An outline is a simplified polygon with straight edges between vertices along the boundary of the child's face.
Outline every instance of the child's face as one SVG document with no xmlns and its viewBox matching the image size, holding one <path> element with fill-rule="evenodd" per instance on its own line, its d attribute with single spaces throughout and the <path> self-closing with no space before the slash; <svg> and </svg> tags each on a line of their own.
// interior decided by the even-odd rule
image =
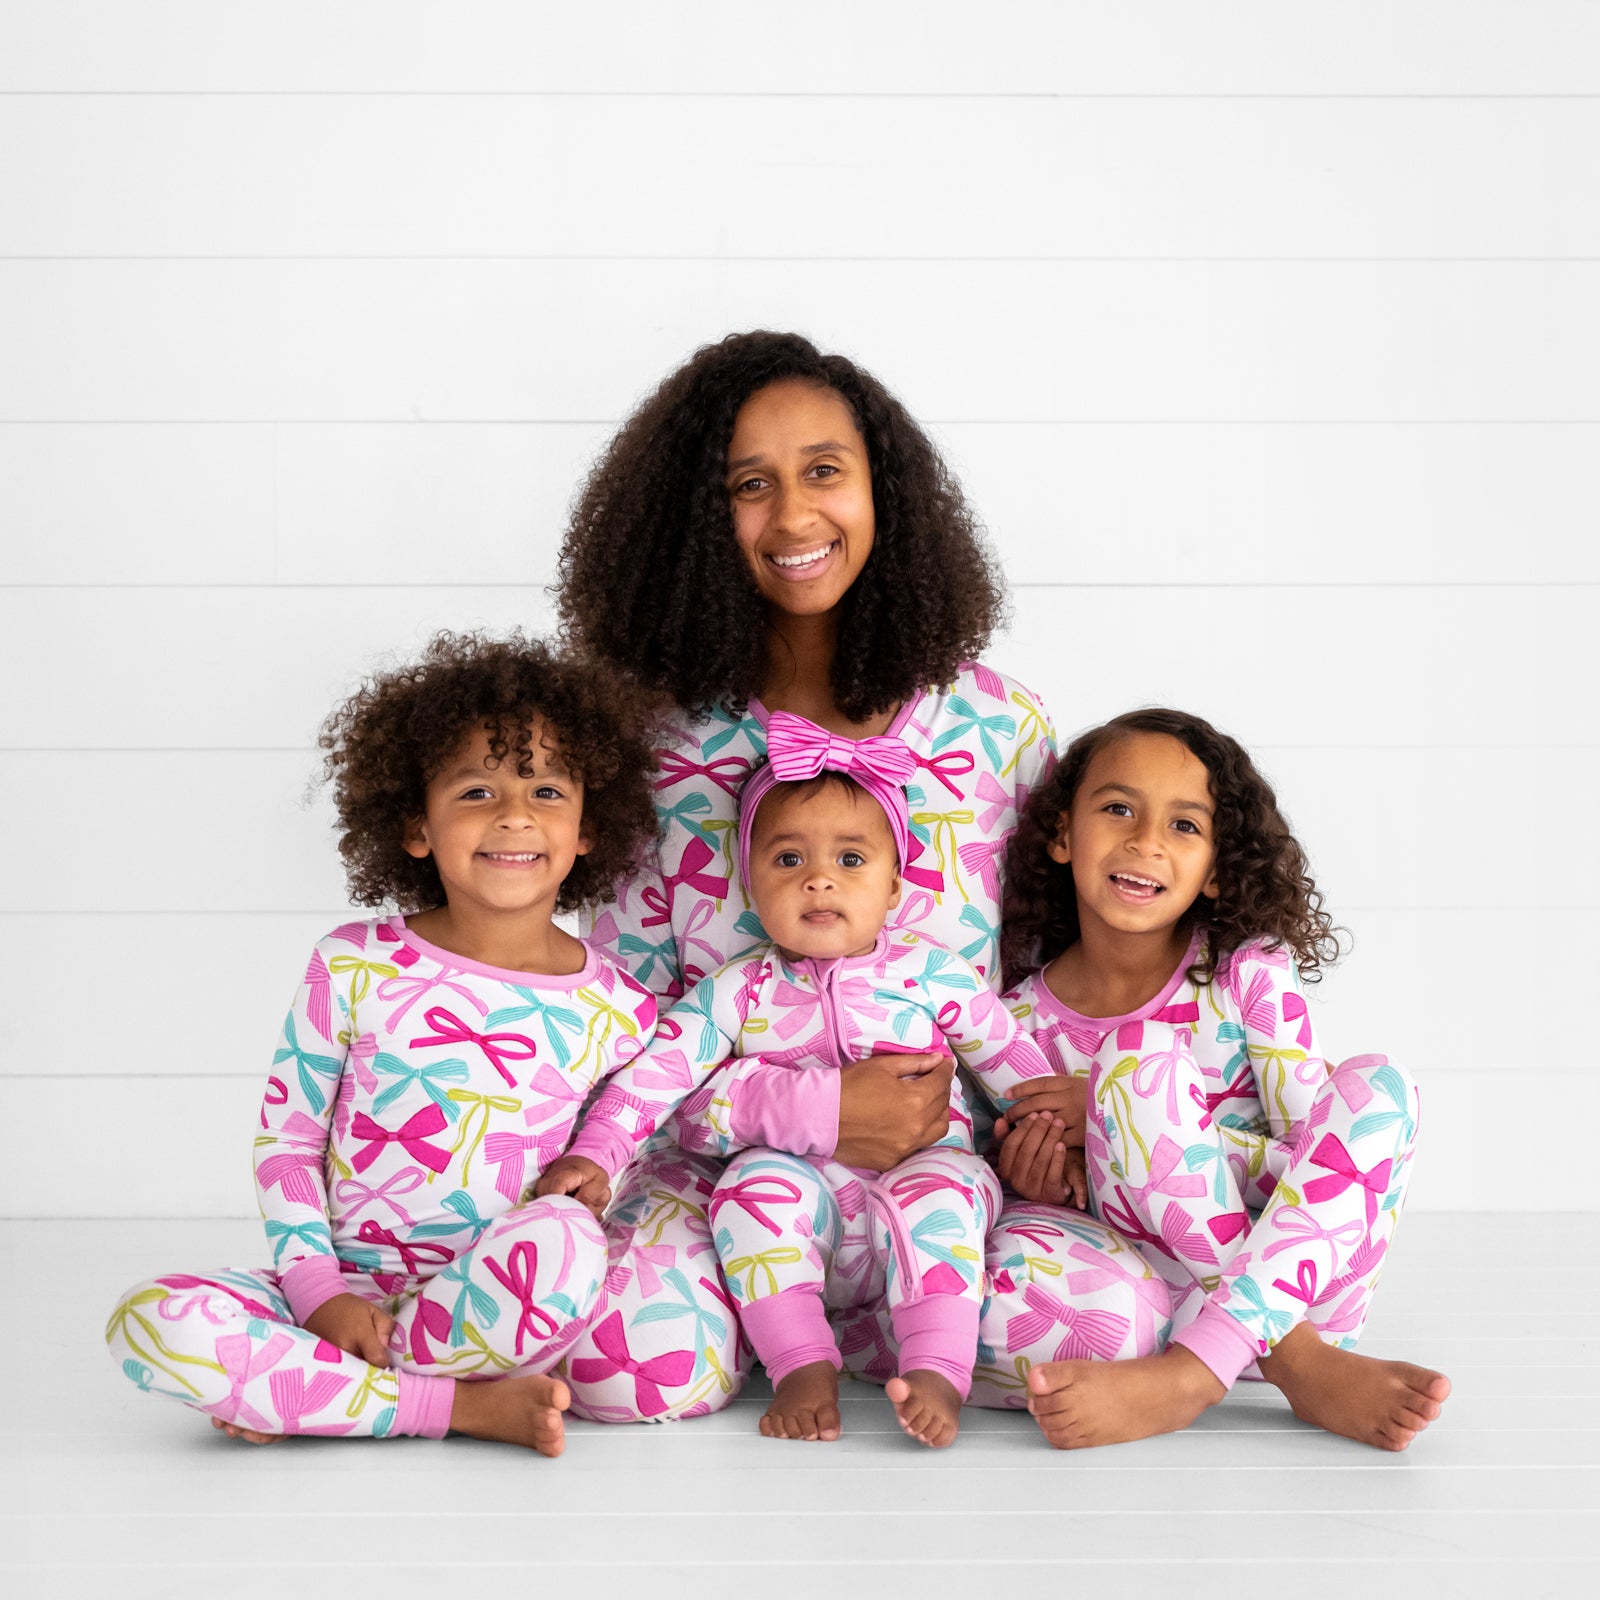
<svg viewBox="0 0 1600 1600">
<path fill-rule="evenodd" d="M 499 765 L 490 765 L 490 735 L 477 727 L 427 785 L 424 815 L 413 823 L 404 841 L 405 850 L 419 858 L 432 854 L 452 912 L 511 916 L 548 915 L 576 858 L 590 849 L 582 826 L 583 785 L 567 772 L 558 748 L 543 742 L 543 725 L 535 721 L 531 737 L 531 776 L 518 776 L 514 751 Z"/>
<path fill-rule="evenodd" d="M 1170 931 L 1201 895 L 1216 895 L 1213 803 L 1208 769 L 1180 740 L 1164 734 L 1134 733 L 1117 740 L 1092 758 L 1049 852 L 1055 861 L 1072 865 L 1081 923 L 1129 934 Z"/>
<path fill-rule="evenodd" d="M 900 885 L 894 840 L 882 808 L 866 794 L 829 783 L 808 796 L 797 790 L 772 794 L 761 803 L 752 834 L 748 872 L 751 897 L 769 937 L 788 955 L 824 959 L 865 954 L 872 949 L 889 911 L 899 903 Z"/>
<path fill-rule="evenodd" d="M 772 609 L 793 615 L 819 615 L 831 612 L 858 577 L 874 544 L 875 518 L 868 450 L 844 400 L 832 390 L 799 380 L 782 380 L 754 393 L 739 410 L 729 444 L 727 484 L 735 533 L 762 595 Z"/>
</svg>

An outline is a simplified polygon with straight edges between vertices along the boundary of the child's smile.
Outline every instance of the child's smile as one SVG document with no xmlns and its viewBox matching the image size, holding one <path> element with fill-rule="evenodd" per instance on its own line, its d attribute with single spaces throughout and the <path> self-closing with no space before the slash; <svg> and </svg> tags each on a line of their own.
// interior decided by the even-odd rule
<svg viewBox="0 0 1600 1600">
<path fill-rule="evenodd" d="M 1176 927 L 1198 898 L 1217 894 L 1211 786 L 1206 766 L 1180 741 L 1166 734 L 1132 733 L 1099 751 L 1090 762 L 1049 853 L 1057 862 L 1071 863 L 1082 928 L 1129 934 L 1165 934 Z"/>
</svg>

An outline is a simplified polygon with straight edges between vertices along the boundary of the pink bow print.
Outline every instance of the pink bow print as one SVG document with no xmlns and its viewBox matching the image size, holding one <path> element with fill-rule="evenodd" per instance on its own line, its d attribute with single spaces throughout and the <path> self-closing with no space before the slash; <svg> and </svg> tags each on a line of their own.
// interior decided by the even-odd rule
<svg viewBox="0 0 1600 1600">
<path fill-rule="evenodd" d="M 635 1360 L 628 1348 L 620 1312 L 614 1312 L 592 1330 L 593 1343 L 602 1355 L 597 1358 L 573 1358 L 570 1369 L 577 1383 L 597 1382 L 618 1373 L 634 1378 L 636 1408 L 643 1417 L 659 1416 L 669 1408 L 659 1385 L 676 1387 L 688 1381 L 693 1372 L 696 1358 L 692 1350 L 675 1351 L 641 1361 Z"/>
<path fill-rule="evenodd" d="M 525 1335 L 531 1335 L 536 1342 L 551 1339 L 559 1330 L 559 1325 L 533 1298 L 536 1281 L 538 1254 L 536 1245 L 530 1240 L 523 1240 L 516 1243 L 508 1253 L 506 1268 L 492 1260 L 485 1262 L 489 1273 L 519 1300 L 521 1313 L 516 1331 L 515 1355 L 522 1356 Z"/>
<path fill-rule="evenodd" d="M 802 781 L 815 777 L 825 769 L 896 785 L 904 785 L 916 770 L 916 759 L 903 740 L 890 736 L 877 736 L 857 741 L 828 732 L 805 719 L 785 712 L 774 712 L 769 720 L 767 739 L 768 756 L 774 776 L 781 781 Z"/>
<path fill-rule="evenodd" d="M 1030 1345 L 1060 1325 L 1065 1331 L 1065 1336 L 1054 1352 L 1054 1359 L 1090 1358 L 1113 1359 L 1120 1351 L 1130 1325 L 1128 1318 L 1103 1310 L 1080 1310 L 1063 1304 L 1045 1293 L 1036 1284 L 1030 1283 L 1023 1288 L 1023 1298 L 1029 1309 L 1007 1323 L 1006 1344 L 1012 1350 Z"/>
<path fill-rule="evenodd" d="M 780 1229 L 761 1208 L 765 1205 L 799 1205 L 802 1191 L 791 1180 L 772 1175 L 757 1175 L 718 1190 L 708 1208 L 714 1225 L 723 1207 L 733 1203 L 749 1214 L 773 1236 L 779 1235 Z"/>
<path fill-rule="evenodd" d="M 441 1106 L 431 1103 L 412 1116 L 400 1129 L 392 1130 L 383 1128 L 363 1112 L 356 1114 L 352 1128 L 353 1138 L 367 1142 L 366 1147 L 356 1154 L 352 1163 L 355 1172 L 363 1173 L 389 1143 L 398 1143 L 407 1155 L 439 1174 L 450 1164 L 450 1153 L 426 1142 L 426 1136 L 441 1132 L 447 1122 Z"/>
<path fill-rule="evenodd" d="M 664 874 L 662 889 L 648 886 L 642 891 L 641 898 L 652 914 L 642 919 L 641 927 L 650 927 L 669 923 L 676 890 L 681 886 L 689 886 L 719 901 L 726 899 L 729 891 L 729 879 L 724 875 L 709 874 L 703 870 L 716 858 L 716 852 L 704 839 L 697 836 L 688 840 L 677 873 Z"/>
<path fill-rule="evenodd" d="M 514 1033 L 480 1034 L 442 1007 L 432 1007 L 424 1013 L 424 1023 L 436 1032 L 410 1040 L 412 1046 L 473 1043 L 479 1046 L 509 1087 L 517 1087 L 517 1077 L 505 1064 L 506 1060 L 527 1061 L 535 1058 L 536 1047 L 533 1041 Z"/>
<path fill-rule="evenodd" d="M 1368 1229 L 1375 1219 L 1380 1198 L 1387 1194 L 1393 1162 L 1388 1158 L 1363 1173 L 1336 1134 L 1328 1134 L 1318 1143 L 1311 1156 L 1312 1165 L 1328 1170 L 1331 1176 L 1309 1180 L 1305 1186 L 1306 1197 L 1317 1201 L 1334 1198 L 1354 1183 L 1362 1187 Z"/>
<path fill-rule="evenodd" d="M 658 790 L 699 777 L 707 778 L 731 797 L 736 797 L 751 764 L 745 759 L 740 757 L 722 757 L 705 764 L 698 764 L 675 752 L 665 751 L 660 754 L 659 767 L 662 776 L 653 786 Z"/>
</svg>

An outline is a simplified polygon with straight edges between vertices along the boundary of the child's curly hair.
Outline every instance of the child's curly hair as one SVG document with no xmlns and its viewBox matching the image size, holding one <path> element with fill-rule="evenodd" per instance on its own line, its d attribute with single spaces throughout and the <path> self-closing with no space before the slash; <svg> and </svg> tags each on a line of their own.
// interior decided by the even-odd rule
<svg viewBox="0 0 1600 1600">
<path fill-rule="evenodd" d="M 519 775 L 528 776 L 533 722 L 540 720 L 572 775 L 584 784 L 583 825 L 592 848 L 578 857 L 558 893 L 559 911 L 614 898 L 614 885 L 657 826 L 649 783 L 655 766 L 654 733 L 640 690 L 606 670 L 554 653 L 541 640 L 441 632 L 413 664 L 376 674 L 329 716 L 320 733 L 325 779 L 332 784 L 349 889 L 353 902 L 374 907 L 390 901 L 406 912 L 430 909 L 445 902 L 444 891 L 432 856 L 417 860 L 402 848 L 407 829 L 424 814 L 427 785 L 477 727 L 489 732 L 493 760 L 514 762 Z"/>
<path fill-rule="evenodd" d="M 570 638 L 580 647 L 620 666 L 691 713 L 722 707 L 739 712 L 759 689 L 766 664 L 766 608 L 735 539 L 726 481 L 727 449 L 739 409 L 753 393 L 781 380 L 798 379 L 832 389 L 845 401 L 867 446 L 874 497 L 876 537 L 863 571 L 842 601 L 831 687 L 838 708 L 857 722 L 878 715 L 926 687 L 951 681 L 959 664 L 980 654 L 1004 612 L 1003 588 L 973 511 L 927 435 L 878 380 L 841 355 L 825 356 L 799 334 L 752 330 L 701 348 L 638 407 L 595 465 L 576 505 L 560 558 L 559 605 Z"/>
<path fill-rule="evenodd" d="M 1071 946 L 1081 935 L 1071 865 L 1055 862 L 1047 853 L 1094 757 L 1119 739 L 1138 732 L 1168 735 L 1182 742 L 1208 770 L 1214 806 L 1215 873 L 1220 891 L 1215 900 L 1198 899 L 1185 920 L 1204 924 L 1208 937 L 1188 975 L 1196 983 L 1208 983 L 1242 945 L 1257 938 L 1291 951 L 1303 980 L 1314 983 L 1341 952 L 1336 929 L 1310 874 L 1308 859 L 1278 807 L 1275 793 L 1239 743 L 1197 716 L 1169 709 L 1147 708 L 1126 713 L 1075 738 L 1051 776 L 1033 792 L 1007 849 L 1002 918 L 1001 960 L 1006 987 Z"/>
</svg>

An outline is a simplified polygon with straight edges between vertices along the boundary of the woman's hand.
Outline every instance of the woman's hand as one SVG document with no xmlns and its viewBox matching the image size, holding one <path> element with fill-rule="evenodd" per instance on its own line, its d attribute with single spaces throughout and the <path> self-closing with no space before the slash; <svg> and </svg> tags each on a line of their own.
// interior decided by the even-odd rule
<svg viewBox="0 0 1600 1600">
<path fill-rule="evenodd" d="M 572 1195 L 592 1213 L 597 1221 L 602 1220 L 606 1206 L 610 1203 L 611 1191 L 609 1180 L 604 1170 L 588 1158 L 569 1154 L 559 1158 L 542 1172 L 533 1188 L 536 1197 L 555 1195 Z"/>
<path fill-rule="evenodd" d="M 1065 1144 L 1064 1125 L 1060 1119 L 1042 1112 L 1031 1114 L 1006 1135 L 998 1153 L 997 1170 L 1003 1182 L 1025 1199 L 1055 1205 L 1073 1204 L 1079 1211 L 1087 1208 L 1088 1194 L 1086 1166 L 1082 1150 Z"/>
<path fill-rule="evenodd" d="M 303 1325 L 307 1330 L 340 1349 L 378 1367 L 388 1367 L 391 1360 L 390 1342 L 397 1326 L 395 1319 L 377 1305 L 352 1293 L 341 1293 L 330 1298 L 307 1317 Z"/>
<path fill-rule="evenodd" d="M 1004 1141 L 1033 1112 L 1055 1117 L 1062 1125 L 1061 1140 L 1069 1147 L 1083 1147 L 1086 1137 L 1087 1077 L 1052 1075 L 1023 1080 L 1009 1091 L 1013 1104 L 1009 1112 L 995 1122 L 994 1135 L 997 1141 Z"/>
<path fill-rule="evenodd" d="M 840 1073 L 839 1137 L 832 1157 L 846 1165 L 881 1172 L 944 1138 L 949 1129 L 949 1100 L 955 1062 L 945 1053 L 881 1054 L 845 1066 Z"/>
</svg>

